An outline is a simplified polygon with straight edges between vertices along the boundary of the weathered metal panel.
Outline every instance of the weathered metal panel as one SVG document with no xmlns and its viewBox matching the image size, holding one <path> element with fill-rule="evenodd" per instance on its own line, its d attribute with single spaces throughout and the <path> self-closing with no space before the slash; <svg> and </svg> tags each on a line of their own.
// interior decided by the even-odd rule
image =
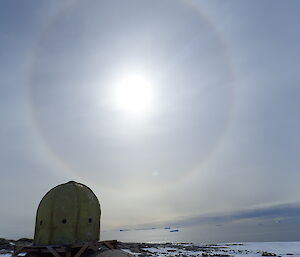
<svg viewBox="0 0 300 257">
<path fill-rule="evenodd" d="M 73 181 L 57 186 L 49 191 L 43 198 L 40 203 L 37 212 L 34 241 L 34 245 L 72 244 L 82 242 L 93 242 L 99 240 L 101 211 L 99 202 L 96 196 L 91 189 L 84 185 Z"/>
</svg>

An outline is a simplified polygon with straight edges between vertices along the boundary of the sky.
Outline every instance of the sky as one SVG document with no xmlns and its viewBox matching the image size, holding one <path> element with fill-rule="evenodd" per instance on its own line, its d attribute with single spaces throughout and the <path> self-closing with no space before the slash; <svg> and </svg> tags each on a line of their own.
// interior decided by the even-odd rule
<svg viewBox="0 0 300 257">
<path fill-rule="evenodd" d="M 299 1 L 267 0 L 238 1 L 154 0 L 150 1 L 126 0 L 100 1 L 0 1 L 0 168 L 0 237 L 33 237 L 36 209 L 43 195 L 54 186 L 72 180 L 84 183 L 92 189 L 98 197 L 102 208 L 101 228 L 106 230 L 148 224 L 169 224 L 188 225 L 214 221 L 212 217 L 222 217 L 222 222 L 266 218 L 274 225 L 280 220 L 290 220 L 289 224 L 299 225 L 300 179 L 300 164 L 298 151 L 300 147 L 299 83 L 300 35 Z M 300 240 L 300 231 L 291 239 Z M 268 210 L 268 215 L 261 215 L 262 210 Z"/>
</svg>

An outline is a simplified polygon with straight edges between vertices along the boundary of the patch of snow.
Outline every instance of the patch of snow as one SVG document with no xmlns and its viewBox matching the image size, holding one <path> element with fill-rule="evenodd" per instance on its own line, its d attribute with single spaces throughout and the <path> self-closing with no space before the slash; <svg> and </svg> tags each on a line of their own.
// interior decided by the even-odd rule
<svg viewBox="0 0 300 257">
<path fill-rule="evenodd" d="M 0 254 L 0 257 L 11 257 L 13 255 L 11 253 L 8 253 L 4 254 Z"/>
<path fill-rule="evenodd" d="M 169 247 L 160 247 L 154 248 L 156 247 L 152 247 L 150 248 L 141 248 L 144 250 L 148 251 L 156 256 L 162 257 L 163 256 L 170 256 L 185 255 L 189 256 L 189 255 L 193 256 L 202 254 L 204 252 L 200 251 L 192 251 L 175 248 Z"/>
<path fill-rule="evenodd" d="M 237 251 L 238 254 L 235 254 L 235 256 L 239 256 L 243 255 L 243 252 L 248 251 L 250 252 L 248 256 L 261 256 L 263 252 L 274 253 L 277 255 L 284 257 L 284 256 L 288 256 L 292 255 L 296 256 L 300 256 L 300 242 L 257 242 L 253 243 L 243 243 L 242 245 L 234 244 L 228 245 L 229 248 L 233 250 Z"/>
</svg>

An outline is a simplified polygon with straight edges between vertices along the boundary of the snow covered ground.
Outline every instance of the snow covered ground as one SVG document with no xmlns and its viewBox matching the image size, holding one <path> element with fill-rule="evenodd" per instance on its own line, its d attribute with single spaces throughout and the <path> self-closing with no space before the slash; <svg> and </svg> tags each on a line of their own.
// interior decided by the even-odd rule
<svg viewBox="0 0 300 257">
<path fill-rule="evenodd" d="M 232 250 L 237 251 L 242 251 L 241 255 L 240 253 L 234 255 L 237 256 L 243 255 L 244 251 L 249 251 L 248 256 L 261 256 L 263 252 L 272 253 L 276 254 L 278 256 L 292 256 L 290 255 L 296 256 L 300 256 L 300 241 L 296 241 L 298 242 L 261 242 L 245 243 L 241 245 L 228 245 Z"/>
<path fill-rule="evenodd" d="M 210 257 L 214 256 L 225 257 L 233 256 L 242 257 L 248 257 L 271 256 L 279 256 L 283 257 L 300 256 L 300 242 L 257 242 L 255 243 L 241 243 L 206 245 L 179 244 L 165 244 L 153 244 L 152 247 L 147 244 L 148 247 L 141 248 L 146 252 L 141 252 L 135 251 L 128 249 L 122 249 L 127 252 L 133 254 L 137 256 L 158 256 L 156 257 L 165 256 L 201 256 Z"/>
</svg>

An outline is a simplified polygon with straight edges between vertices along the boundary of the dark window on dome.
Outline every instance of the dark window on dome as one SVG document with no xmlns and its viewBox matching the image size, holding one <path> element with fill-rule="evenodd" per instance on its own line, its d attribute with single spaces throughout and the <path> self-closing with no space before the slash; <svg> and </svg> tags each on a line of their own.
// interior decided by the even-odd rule
<svg viewBox="0 0 300 257">
<path fill-rule="evenodd" d="M 43 221 L 41 219 L 39 224 L 42 225 L 43 223 Z"/>
<path fill-rule="evenodd" d="M 89 218 L 88 221 L 90 223 L 92 223 L 92 218 Z"/>
<path fill-rule="evenodd" d="M 64 218 L 62 221 L 63 224 L 66 224 L 67 222 L 66 218 L 65 220 Z"/>
</svg>

